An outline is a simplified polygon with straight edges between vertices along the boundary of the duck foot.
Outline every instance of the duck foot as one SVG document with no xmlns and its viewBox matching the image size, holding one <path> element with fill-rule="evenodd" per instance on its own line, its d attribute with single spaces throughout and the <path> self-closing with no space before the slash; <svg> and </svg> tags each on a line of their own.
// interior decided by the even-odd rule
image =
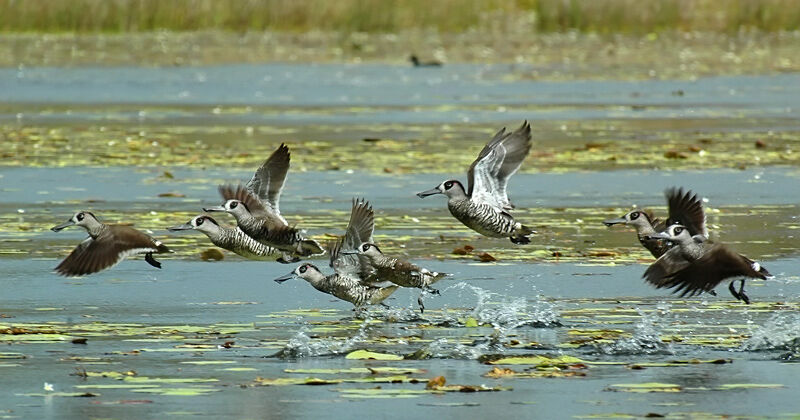
<svg viewBox="0 0 800 420">
<path fill-rule="evenodd" d="M 705 293 L 707 293 L 712 296 L 717 296 L 717 294 L 715 290 L 710 290 Z"/>
<path fill-rule="evenodd" d="M 152 266 L 160 269 L 162 267 L 160 262 L 154 259 L 152 253 L 147 253 L 145 256 L 145 261 L 151 265 Z"/>
<path fill-rule="evenodd" d="M 422 290 L 433 295 L 440 295 L 440 291 L 438 289 L 430 288 L 432 287 L 427 287 Z"/>
</svg>

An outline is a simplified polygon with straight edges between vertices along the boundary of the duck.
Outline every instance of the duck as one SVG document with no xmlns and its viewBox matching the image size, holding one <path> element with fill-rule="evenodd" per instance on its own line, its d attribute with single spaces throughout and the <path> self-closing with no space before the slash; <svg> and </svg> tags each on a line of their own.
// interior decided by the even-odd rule
<svg viewBox="0 0 800 420">
<path fill-rule="evenodd" d="M 514 207 L 507 196 L 507 184 L 509 179 L 520 167 L 531 148 L 531 127 L 525 120 L 518 129 L 512 132 L 507 132 L 505 127 L 498 131 L 495 135 L 481 151 L 468 170 L 468 186 L 466 190 L 462 183 L 455 179 L 446 180 L 434 188 L 416 194 L 420 198 L 443 193 L 448 199 L 448 209 L 453 216 L 467 227 L 485 236 L 496 238 L 509 238 L 513 244 L 526 244 L 531 242 L 529 236 L 536 233 L 534 230 L 516 221 L 510 212 Z"/>
<path fill-rule="evenodd" d="M 237 227 L 222 225 L 209 215 L 197 215 L 184 224 L 173 226 L 166 229 L 171 232 L 189 230 L 196 230 L 205 234 L 211 241 L 216 246 L 235 253 L 245 258 L 253 260 L 264 260 L 270 258 L 276 251 L 275 249 L 256 241 Z"/>
<path fill-rule="evenodd" d="M 278 209 L 280 197 L 290 165 L 290 154 L 288 146 L 282 143 L 258 169 L 246 185 L 220 185 L 219 192 L 225 201 L 222 205 L 203 209 L 207 212 L 227 212 L 235 217 L 239 229 L 252 239 L 264 245 L 281 251 L 282 255 L 277 261 L 284 263 L 299 262 L 301 258 L 324 254 L 324 250 L 317 241 L 307 238 L 304 231 L 289 225 Z"/>
<path fill-rule="evenodd" d="M 345 234 L 338 240 L 328 244 L 329 264 L 336 273 L 354 279 L 367 286 L 379 287 L 384 284 L 376 278 L 374 269 L 370 265 L 366 257 L 358 255 L 357 251 L 358 247 L 362 242 L 373 241 L 374 227 L 374 211 L 371 205 L 363 199 L 354 198 L 352 202 L 350 217 Z"/>
<path fill-rule="evenodd" d="M 69 220 L 51 228 L 53 232 L 58 232 L 68 227 L 77 226 L 86 230 L 89 236 L 76 247 L 54 270 L 60 275 L 70 277 L 92 274 L 110 268 L 130 256 L 144 253 L 146 262 L 152 266 L 161 269 L 161 263 L 153 258 L 153 254 L 160 253 L 168 253 L 172 251 L 160 241 L 144 233 L 129 226 L 103 224 L 91 211 L 78 211 Z"/>
<path fill-rule="evenodd" d="M 397 290 L 398 286 L 374 287 L 368 286 L 363 284 L 356 279 L 336 273 L 329 275 L 323 274 L 314 264 L 308 263 L 303 263 L 291 272 L 273 280 L 279 284 L 293 278 L 301 278 L 305 280 L 319 291 L 329 294 L 349 303 L 353 304 L 355 308 L 359 309 L 365 306 L 380 304 L 386 306 L 383 302 L 393 293 Z"/>
<path fill-rule="evenodd" d="M 396 285 L 408 288 L 418 288 L 423 290 L 418 299 L 420 313 L 424 313 L 424 304 L 422 299 L 425 293 L 440 294 L 438 290 L 431 288 L 432 284 L 449 275 L 448 274 L 431 271 L 425 268 L 422 268 L 408 261 L 400 259 L 385 256 L 378 246 L 374 243 L 368 242 L 364 242 L 358 247 L 355 253 L 359 256 L 367 259 L 370 271 L 377 280 L 388 281 Z"/>
<path fill-rule="evenodd" d="M 426 61 L 424 62 L 419 60 L 419 59 L 415 54 L 411 54 L 413 55 L 410 55 L 409 60 L 415 68 L 416 67 L 441 67 L 442 63 L 438 61 L 434 60 L 430 61 Z"/>
<path fill-rule="evenodd" d="M 708 242 L 706 235 L 693 235 L 687 226 L 676 224 L 668 227 L 665 231 L 654 234 L 655 238 L 669 241 L 675 245 L 648 267 L 643 276 L 646 281 L 657 288 L 672 288 L 674 293 L 680 293 L 680 297 L 693 296 L 705 292 L 711 293 L 717 285 L 729 279 L 733 279 L 729 284 L 729 290 L 733 297 L 749 305 L 750 300 L 744 290 L 745 280 L 750 277 L 765 280 L 772 276 L 766 268 L 744 256 L 730 249 L 726 244 Z M 738 290 L 733 286 L 737 278 L 741 280 Z"/>
<path fill-rule="evenodd" d="M 681 224 L 687 228 L 691 236 L 700 235 L 708 239 L 708 233 L 706 225 L 706 218 L 701 199 L 690 190 L 684 191 L 682 187 L 671 187 L 663 191 L 668 205 L 668 218 L 664 221 L 658 219 L 650 209 L 635 209 L 618 218 L 606 220 L 602 223 L 609 227 L 618 224 L 632 225 L 636 230 L 639 241 L 655 258 L 661 257 L 674 245 L 669 242 L 655 235 L 668 227 L 675 224 Z"/>
</svg>

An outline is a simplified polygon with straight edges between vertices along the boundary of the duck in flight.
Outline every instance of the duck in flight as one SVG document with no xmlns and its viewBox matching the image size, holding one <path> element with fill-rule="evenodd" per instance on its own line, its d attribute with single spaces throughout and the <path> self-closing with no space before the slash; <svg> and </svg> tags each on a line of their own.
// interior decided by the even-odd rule
<svg viewBox="0 0 800 420">
<path fill-rule="evenodd" d="M 207 215 L 197 215 L 184 224 L 171 227 L 167 229 L 172 232 L 188 230 L 196 230 L 205 234 L 211 241 L 215 245 L 249 259 L 258 260 L 263 260 L 271 257 L 274 253 L 275 249 L 256 241 L 237 227 L 233 227 L 219 224 L 215 219 Z"/>
<path fill-rule="evenodd" d="M 530 243 L 529 235 L 535 234 L 534 230 L 516 221 L 510 212 L 514 207 L 507 196 L 507 184 L 509 179 L 520 167 L 531 148 L 531 131 L 530 126 L 526 120 L 517 130 L 508 133 L 503 127 L 481 151 L 478 157 L 471 165 L 468 172 L 468 189 L 464 188 L 460 181 L 453 179 L 445 181 L 434 188 L 417 194 L 420 198 L 442 193 L 448 197 L 448 208 L 451 214 L 466 226 L 485 236 L 499 238 L 508 237 L 514 244 L 525 244 Z"/>
<path fill-rule="evenodd" d="M 670 225 L 681 224 L 689 231 L 690 236 L 700 235 L 705 238 L 709 238 L 706 226 L 706 218 L 701 199 L 689 189 L 685 191 L 681 188 L 671 187 L 664 191 L 668 206 L 668 218 L 664 221 L 658 220 L 650 210 L 642 209 L 635 209 L 618 218 L 607 220 L 603 222 L 606 226 L 621 224 L 633 226 L 636 230 L 639 241 L 654 257 L 659 258 L 674 245 L 662 238 L 656 237 L 656 234 L 665 231 Z"/>
<path fill-rule="evenodd" d="M 218 190 L 225 201 L 222 205 L 203 209 L 208 212 L 223 211 L 234 216 L 241 231 L 254 240 L 266 246 L 277 249 L 282 252 L 282 257 L 277 260 L 283 263 L 298 262 L 300 258 L 325 253 L 316 241 L 306 238 L 304 231 L 289 225 L 279 211 L 279 200 L 289 168 L 290 158 L 289 148 L 282 143 L 257 170 L 246 186 L 221 185 Z"/>
<path fill-rule="evenodd" d="M 372 241 L 374 228 L 374 212 L 370 204 L 362 199 L 353 199 L 350 218 L 344 236 L 329 246 L 330 266 L 335 270 L 333 275 L 325 275 L 314 264 L 303 264 L 287 275 L 275 279 L 279 284 L 297 276 L 307 281 L 316 289 L 351 303 L 357 307 L 382 303 L 387 298 L 398 288 L 387 281 L 382 282 L 375 275 L 366 258 L 357 254 L 356 247 L 363 241 Z"/>
<path fill-rule="evenodd" d="M 666 240 L 675 244 L 645 271 L 643 278 L 657 288 L 672 288 L 674 293 L 680 293 L 680 297 L 693 296 L 705 292 L 712 293 L 714 288 L 722 282 L 732 278 L 728 289 L 735 298 L 749 304 L 750 300 L 743 290 L 746 278 L 757 278 L 765 280 L 772 275 L 759 264 L 735 252 L 723 244 L 710 242 L 703 235 L 691 235 L 688 227 L 677 224 L 668 227 L 664 232 L 653 234 L 654 238 Z M 738 291 L 734 286 L 736 278 L 741 279 Z"/>
<path fill-rule="evenodd" d="M 58 274 L 70 277 L 91 274 L 112 267 L 131 255 L 145 254 L 145 261 L 154 267 L 161 268 L 161 264 L 153 258 L 153 253 L 167 253 L 172 251 L 161 242 L 140 231 L 126 225 L 108 225 L 100 222 L 93 213 L 86 211 L 81 211 L 76 213 L 67 221 L 50 229 L 57 232 L 71 226 L 78 226 L 88 231 L 89 237 L 79 244 L 55 269 Z"/>
</svg>

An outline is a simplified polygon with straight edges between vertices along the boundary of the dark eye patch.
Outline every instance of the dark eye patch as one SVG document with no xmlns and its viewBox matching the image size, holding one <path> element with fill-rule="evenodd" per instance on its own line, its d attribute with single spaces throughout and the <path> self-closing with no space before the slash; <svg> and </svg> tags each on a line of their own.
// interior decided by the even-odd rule
<svg viewBox="0 0 800 420">
<path fill-rule="evenodd" d="M 633 220 L 637 220 L 640 215 L 640 213 L 638 212 L 634 212 L 630 214 L 630 219 Z"/>
</svg>

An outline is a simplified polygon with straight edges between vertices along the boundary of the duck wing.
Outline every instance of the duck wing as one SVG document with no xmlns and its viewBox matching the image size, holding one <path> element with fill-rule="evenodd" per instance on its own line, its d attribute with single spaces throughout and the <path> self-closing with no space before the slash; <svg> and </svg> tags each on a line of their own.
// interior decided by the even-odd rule
<svg viewBox="0 0 800 420">
<path fill-rule="evenodd" d="M 473 201 L 488 204 L 500 210 L 509 210 L 513 208 L 507 194 L 507 187 L 508 179 L 518 170 L 531 148 L 531 131 L 529 122 L 525 121 L 515 132 L 506 132 L 505 127 L 498 132 L 487 145 L 483 148 L 478 157 L 471 165 L 468 172 L 468 194 Z"/>
<path fill-rule="evenodd" d="M 250 191 L 276 215 L 280 216 L 279 203 L 280 196 L 287 176 L 290 165 L 290 154 L 288 146 L 282 143 L 256 171 L 250 181 L 246 184 L 246 188 Z"/>
<path fill-rule="evenodd" d="M 681 252 L 679 247 L 673 247 L 662 255 L 652 264 L 648 267 L 643 276 L 646 281 L 657 288 L 669 287 L 668 284 L 672 276 L 689 265 L 690 261 L 686 260 Z"/>
<path fill-rule="evenodd" d="M 673 188 L 666 189 L 665 194 L 668 204 L 669 212 L 669 216 L 666 223 L 666 227 L 676 224 L 680 224 L 686 227 L 692 236 L 701 235 L 708 238 L 708 234 L 706 226 L 706 216 L 704 212 L 701 199 L 689 189 L 684 192 L 682 188 Z"/>
<path fill-rule="evenodd" d="M 333 244 L 329 245 L 330 265 L 339 274 L 347 277 L 364 280 L 372 276 L 373 272 L 367 258 L 358 254 L 343 254 L 342 251 L 358 251 L 357 247 L 366 242 L 373 242 L 374 222 L 374 212 L 370 204 L 362 199 L 358 200 L 354 199 L 352 205 L 350 218 L 345 235 Z"/>
<path fill-rule="evenodd" d="M 266 222 L 268 228 L 288 227 L 288 223 L 280 214 L 274 211 L 270 205 L 263 202 L 252 192 L 247 187 L 240 185 L 222 185 L 217 189 L 225 201 L 233 199 L 239 201 L 245 205 L 247 209 L 253 216 Z"/>
<path fill-rule="evenodd" d="M 766 279 L 765 275 L 754 270 L 750 261 L 745 257 L 733 251 L 723 244 L 716 244 L 707 250 L 703 256 L 674 273 L 665 281 L 662 287 L 673 288 L 673 293 L 680 293 L 680 297 L 691 296 L 712 290 L 720 283 L 728 279 L 742 276 L 746 277 Z"/>
<path fill-rule="evenodd" d="M 169 249 L 160 242 L 141 232 L 127 226 L 117 226 L 109 225 L 94 239 L 89 237 L 78 245 L 55 269 L 58 274 L 70 277 L 95 273 L 111 267 L 120 262 L 128 256 L 143 253 L 154 253 L 169 252 Z"/>
</svg>

